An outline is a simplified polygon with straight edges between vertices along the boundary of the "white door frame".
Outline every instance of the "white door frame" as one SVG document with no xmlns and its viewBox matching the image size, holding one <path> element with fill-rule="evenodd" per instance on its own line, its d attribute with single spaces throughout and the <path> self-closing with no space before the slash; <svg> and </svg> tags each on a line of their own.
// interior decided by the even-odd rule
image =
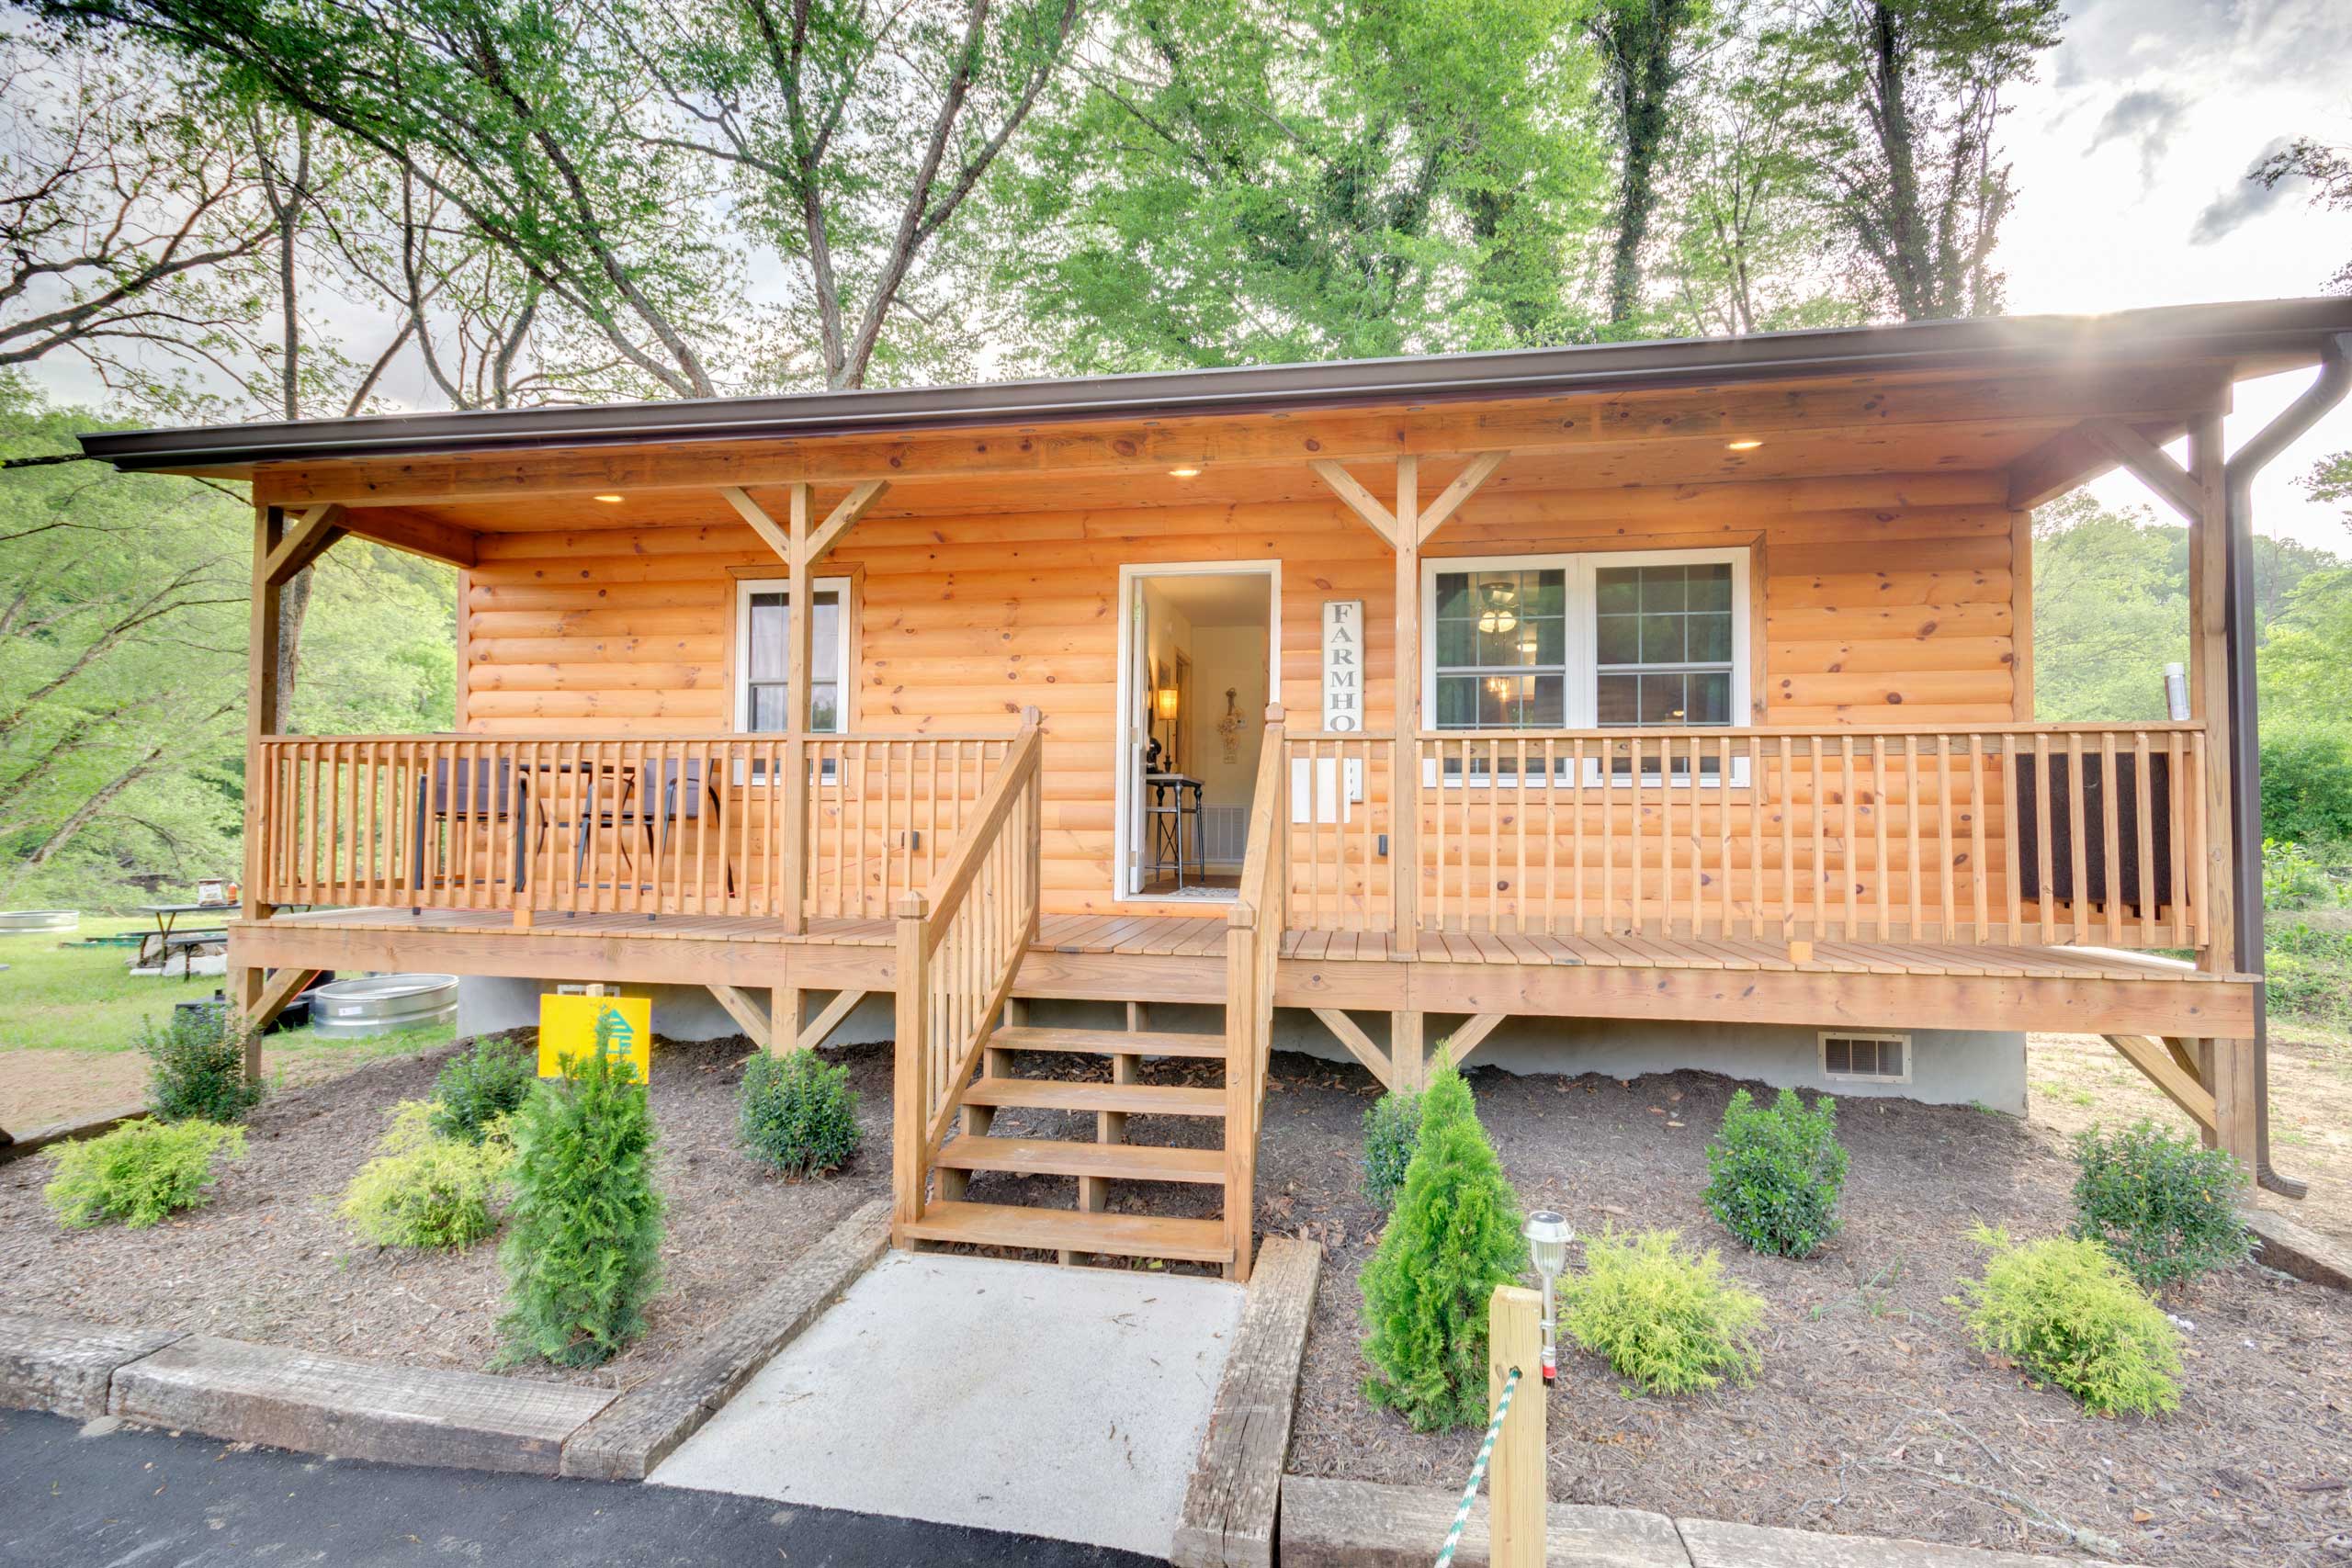
<svg viewBox="0 0 2352 1568">
<path fill-rule="evenodd" d="M 1139 696 L 1136 682 L 1136 633 L 1142 612 L 1141 590 L 1144 580 L 1156 577 L 1254 575 L 1269 579 L 1268 700 L 1280 701 L 1282 587 L 1280 559 L 1178 562 L 1123 563 L 1119 568 L 1118 684 L 1114 751 L 1114 897 L 1117 900 L 1152 901 L 1137 891 L 1141 884 L 1140 797 L 1136 764 L 1144 742 L 1135 728 Z M 1251 719 L 1262 727 L 1262 712 Z"/>
</svg>

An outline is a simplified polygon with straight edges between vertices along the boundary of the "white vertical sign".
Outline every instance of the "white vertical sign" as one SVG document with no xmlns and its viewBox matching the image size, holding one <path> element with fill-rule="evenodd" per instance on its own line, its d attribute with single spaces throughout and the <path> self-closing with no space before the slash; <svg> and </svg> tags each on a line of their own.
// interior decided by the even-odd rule
<svg viewBox="0 0 2352 1568">
<path fill-rule="evenodd" d="M 1360 733 L 1364 728 L 1363 601 L 1326 601 L 1322 608 L 1322 729 L 1329 733 Z"/>
<path fill-rule="evenodd" d="M 1365 729 L 1364 615 L 1363 601 L 1326 601 L 1322 615 L 1322 730 L 1333 734 L 1362 734 Z M 1350 818 L 1349 806 L 1363 799 L 1362 761 L 1352 757 L 1345 761 L 1343 773 L 1335 758 L 1321 758 L 1311 769 L 1305 758 L 1292 759 L 1293 818 L 1294 822 L 1344 822 Z"/>
</svg>

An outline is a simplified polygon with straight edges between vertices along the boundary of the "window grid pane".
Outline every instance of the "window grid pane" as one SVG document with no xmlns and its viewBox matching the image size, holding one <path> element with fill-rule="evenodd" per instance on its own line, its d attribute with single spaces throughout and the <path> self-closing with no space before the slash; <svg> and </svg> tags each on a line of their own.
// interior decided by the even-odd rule
<svg viewBox="0 0 2352 1568">
<path fill-rule="evenodd" d="M 1716 563 L 1600 568 L 1595 574 L 1596 720 L 1601 727 L 1671 728 L 1731 724 L 1731 679 L 1735 657 L 1730 564 Z"/>
<path fill-rule="evenodd" d="M 777 733 L 788 729 L 789 594 L 784 591 L 750 592 L 745 600 L 747 656 L 744 682 L 746 727 L 750 733 Z M 839 590 L 824 590 L 814 593 L 815 619 L 811 629 L 813 671 L 810 684 L 810 730 L 817 733 L 840 733 L 842 604 Z"/>
<path fill-rule="evenodd" d="M 1566 722 L 1566 572 L 1562 568 L 1481 570 L 1437 573 L 1434 583 L 1435 619 L 1431 629 L 1436 676 L 1434 724 L 1441 728 L 1557 728 Z"/>
</svg>

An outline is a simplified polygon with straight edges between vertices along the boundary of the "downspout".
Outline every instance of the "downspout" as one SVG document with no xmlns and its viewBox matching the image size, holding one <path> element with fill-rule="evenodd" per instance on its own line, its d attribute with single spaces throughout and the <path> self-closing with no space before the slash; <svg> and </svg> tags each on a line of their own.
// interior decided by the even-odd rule
<svg viewBox="0 0 2352 1568">
<path fill-rule="evenodd" d="M 2252 487 L 2256 475 L 2352 390 L 2352 333 L 2335 334 L 2324 349 L 2317 380 L 2225 463 L 2226 592 L 2225 621 L 2230 716 L 2235 942 L 2238 967 L 2260 978 L 2265 973 L 2258 716 L 2255 639 L 2255 590 L 2252 537 Z M 2262 1187 L 2292 1198 L 2304 1197 L 2308 1183 L 2276 1172 L 2270 1159 L 2267 983 L 2257 983 L 2255 993 L 2255 1095 L 2256 1110 L 2256 1179 Z"/>
</svg>

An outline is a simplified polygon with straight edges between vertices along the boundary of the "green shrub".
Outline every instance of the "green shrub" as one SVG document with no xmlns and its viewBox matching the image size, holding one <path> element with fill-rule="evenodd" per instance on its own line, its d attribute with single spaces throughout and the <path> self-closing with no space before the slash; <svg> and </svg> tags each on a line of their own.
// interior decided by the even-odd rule
<svg viewBox="0 0 2352 1568">
<path fill-rule="evenodd" d="M 2271 1010 L 2340 1029 L 2352 1028 L 2352 931 L 2320 931 L 2302 921 L 2270 923 L 2267 931 L 2267 989 Z"/>
<path fill-rule="evenodd" d="M 1578 1345 L 1606 1359 L 1615 1371 L 1648 1393 L 1674 1394 L 1715 1388 L 1726 1378 L 1749 1382 L 1761 1360 L 1753 1337 L 1763 1311 L 1762 1298 L 1724 1279 L 1715 1250 L 1693 1253 L 1677 1249 L 1678 1231 L 1656 1230 L 1627 1235 L 1611 1232 L 1586 1240 L 1584 1269 L 1562 1277 L 1558 1309 L 1562 1327 Z"/>
<path fill-rule="evenodd" d="M 113 1218 L 134 1229 L 155 1225 L 174 1213 L 201 1206 L 221 1159 L 242 1158 L 246 1146 L 243 1129 L 195 1119 L 170 1123 L 142 1117 L 98 1137 L 76 1141 L 45 1151 L 55 1170 L 43 1193 L 47 1202 L 65 1225 L 85 1228 Z"/>
<path fill-rule="evenodd" d="M 2208 1270 L 2241 1263 L 2249 1256 L 2251 1238 L 2238 1216 L 2237 1202 L 2247 1185 L 2246 1172 L 2233 1155 L 2169 1134 L 2144 1119 L 2111 1135 L 2096 1125 L 2076 1136 L 2074 1148 L 2079 1170 L 2073 1192 L 2078 1217 L 2069 1228 L 2074 1236 L 2101 1243 L 2145 1289 L 2154 1291 Z"/>
<path fill-rule="evenodd" d="M 500 1256 L 510 1284 L 510 1304 L 502 1326 L 508 1337 L 510 1360 L 535 1354 L 559 1365 L 580 1366 L 603 1362 L 641 1328 L 643 1306 L 657 1288 L 662 1203 L 651 1182 L 650 1166 L 655 1139 L 645 1089 L 635 1082 L 633 1065 L 607 1054 L 601 1023 L 596 1052 L 567 1062 L 563 1078 L 538 1082 L 514 1120 L 514 1195 Z"/>
<path fill-rule="evenodd" d="M 174 1011 L 160 1031 L 151 1020 L 142 1020 L 137 1044 L 150 1059 L 150 1102 L 155 1117 L 165 1122 L 195 1120 L 224 1123 L 237 1122 L 264 1097 L 261 1083 L 247 1078 L 243 1066 L 247 1032 L 232 1010 L 225 1006 L 214 1010 Z"/>
<path fill-rule="evenodd" d="M 795 1050 L 782 1055 L 761 1053 L 746 1066 L 739 1092 L 739 1137 L 745 1149 L 756 1159 L 786 1175 L 795 1176 L 835 1170 L 855 1155 L 863 1138 L 856 1120 L 860 1096 L 850 1087 L 847 1066 L 827 1064 L 811 1050 Z"/>
<path fill-rule="evenodd" d="M 1390 1091 L 1383 1094 L 1367 1111 L 1363 1120 L 1363 1190 L 1367 1199 L 1384 1211 L 1394 1209 L 1414 1152 L 1422 1119 L 1422 1096 L 1413 1091 Z"/>
<path fill-rule="evenodd" d="M 436 1132 L 441 1108 L 430 1101 L 412 1100 L 397 1104 L 375 1155 L 356 1174 L 346 1191 L 339 1212 L 365 1239 L 383 1247 L 463 1247 L 493 1233 L 498 1224 L 491 1205 L 514 1156 L 503 1118 L 491 1122 L 479 1144 Z"/>
<path fill-rule="evenodd" d="M 1757 1252 L 1799 1258 L 1811 1256 L 1839 1228 L 1837 1209 L 1849 1158 L 1836 1139 L 1836 1101 L 1823 1095 L 1809 1111 L 1792 1089 L 1783 1088 L 1771 1109 L 1758 1109 L 1747 1089 L 1735 1092 L 1707 1153 L 1711 1179 L 1704 1195 L 1707 1207 L 1724 1226 Z"/>
<path fill-rule="evenodd" d="M 2265 908 L 2281 911 L 2301 910 L 2337 902 L 2336 887 L 2317 859 L 2298 842 L 2266 838 L 2263 846 L 2263 882 Z"/>
<path fill-rule="evenodd" d="M 1362 1278 L 1366 1360 L 1374 1371 L 1364 1388 L 1372 1402 L 1397 1409 L 1416 1430 L 1486 1422 L 1487 1315 L 1492 1291 L 1515 1278 L 1526 1261 L 1517 1201 L 1479 1123 L 1466 1082 L 1449 1066 L 1435 1075 L 1421 1098 L 1421 1123 L 1396 1210 Z"/>
<path fill-rule="evenodd" d="M 481 1037 L 446 1062 L 435 1080 L 432 1100 L 431 1129 L 442 1136 L 479 1145 L 492 1124 L 518 1111 L 537 1078 L 536 1052 L 505 1036 Z"/>
<path fill-rule="evenodd" d="M 1951 1304 L 1962 1310 L 1979 1348 L 2006 1356 L 2036 1379 L 2057 1385 L 2096 1414 L 2137 1413 L 2147 1416 L 2178 1408 L 2181 1363 L 2177 1330 L 2111 1254 L 2095 1241 L 2061 1236 L 2014 1246 L 2004 1232 L 1978 1226 L 1974 1237 L 1992 1251 L 1983 1280 L 1962 1279 Z"/>
<path fill-rule="evenodd" d="M 2329 730 L 2299 728 L 2278 731 L 2267 727 L 2260 746 L 2258 787 L 2266 832 L 2281 840 L 2320 844 L 2352 840 L 2352 751 L 2342 734 Z"/>
</svg>

